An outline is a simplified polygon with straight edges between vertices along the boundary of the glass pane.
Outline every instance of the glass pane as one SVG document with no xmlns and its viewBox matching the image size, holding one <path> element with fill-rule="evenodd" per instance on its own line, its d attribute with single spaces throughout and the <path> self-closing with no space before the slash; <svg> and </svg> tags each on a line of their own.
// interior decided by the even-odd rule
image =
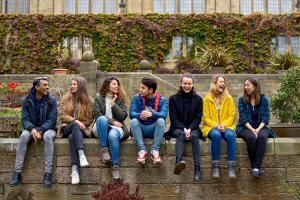
<svg viewBox="0 0 300 200">
<path fill-rule="evenodd" d="M 291 45 L 292 53 L 297 56 L 299 56 L 299 36 L 291 36 Z"/>
<path fill-rule="evenodd" d="M 89 0 L 78 0 L 78 13 L 81 14 L 88 14 L 89 10 Z"/>
<path fill-rule="evenodd" d="M 254 0 L 253 3 L 253 12 L 258 13 L 264 13 L 265 9 L 264 6 L 264 0 Z"/>
<path fill-rule="evenodd" d="M 171 48 L 165 56 L 165 60 L 172 60 L 172 50 Z"/>
<path fill-rule="evenodd" d="M 166 8 L 165 13 L 174 14 L 176 13 L 176 0 L 165 0 L 166 2 Z"/>
<path fill-rule="evenodd" d="M 281 0 L 281 13 L 283 14 L 288 13 L 292 13 L 292 0 Z"/>
<path fill-rule="evenodd" d="M 71 52 L 73 60 L 74 59 L 78 59 L 79 57 L 79 41 L 78 37 L 72 37 L 74 38 L 70 39 Z"/>
<path fill-rule="evenodd" d="M 103 7 L 104 3 L 103 0 L 93 0 L 92 3 L 92 13 L 96 14 L 103 13 L 104 13 L 104 11 Z"/>
<path fill-rule="evenodd" d="M 92 49 L 92 42 L 90 38 L 88 38 L 84 37 L 83 40 L 83 53 L 86 51 L 91 51 Z"/>
<path fill-rule="evenodd" d="M 194 13 L 205 13 L 205 0 L 194 0 Z"/>
<path fill-rule="evenodd" d="M 106 10 L 106 12 L 104 13 L 111 14 L 116 14 L 117 12 L 117 4 L 116 0 L 106 0 L 105 4 Z"/>
<path fill-rule="evenodd" d="M 156 13 L 163 13 L 164 12 L 163 5 L 163 0 L 153 0 L 153 12 Z"/>
<path fill-rule="evenodd" d="M 75 0 L 65 0 L 65 13 L 74 14 L 75 14 Z"/>
<path fill-rule="evenodd" d="M 251 12 L 251 0 L 241 0 L 240 3 L 240 13 L 246 15 L 250 14 Z"/>
<path fill-rule="evenodd" d="M 18 7 L 17 13 L 22 14 L 28 14 L 29 12 L 29 0 L 18 0 L 17 9 Z"/>
<path fill-rule="evenodd" d="M 187 37 L 187 52 L 191 52 L 190 51 L 193 45 L 193 38 L 191 37 Z"/>
<path fill-rule="evenodd" d="M 10 14 L 15 13 L 15 0 L 7 0 L 7 14 Z"/>
<path fill-rule="evenodd" d="M 182 37 L 180 36 L 175 36 L 173 42 L 173 48 L 174 48 L 173 50 L 174 54 L 174 58 L 177 58 L 181 56 L 182 52 Z"/>
<path fill-rule="evenodd" d="M 279 0 L 269 0 L 268 3 L 268 13 L 273 14 L 279 14 Z"/>
<path fill-rule="evenodd" d="M 180 0 L 180 13 L 183 14 L 188 14 L 192 13 L 192 0 Z"/>
<path fill-rule="evenodd" d="M 279 54 L 283 54 L 286 53 L 287 49 L 287 40 L 286 36 L 279 36 L 278 39 L 278 50 Z"/>
<path fill-rule="evenodd" d="M 277 46 L 276 42 L 276 38 L 274 36 L 271 40 L 271 50 L 272 54 L 274 54 L 275 56 L 276 52 L 276 44 Z"/>
</svg>

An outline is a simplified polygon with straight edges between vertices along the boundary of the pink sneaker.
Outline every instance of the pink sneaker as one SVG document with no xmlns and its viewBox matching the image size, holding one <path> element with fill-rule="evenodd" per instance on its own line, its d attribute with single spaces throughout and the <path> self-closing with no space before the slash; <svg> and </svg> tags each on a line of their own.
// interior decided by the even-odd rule
<svg viewBox="0 0 300 200">
<path fill-rule="evenodd" d="M 152 150 L 151 153 L 151 157 L 153 161 L 153 164 L 160 164 L 162 161 L 159 154 L 159 151 L 155 150 Z"/>
<path fill-rule="evenodd" d="M 138 153 L 137 163 L 138 162 L 140 164 L 144 165 L 145 163 L 146 158 L 147 154 L 148 153 L 144 150 L 140 150 Z"/>
</svg>

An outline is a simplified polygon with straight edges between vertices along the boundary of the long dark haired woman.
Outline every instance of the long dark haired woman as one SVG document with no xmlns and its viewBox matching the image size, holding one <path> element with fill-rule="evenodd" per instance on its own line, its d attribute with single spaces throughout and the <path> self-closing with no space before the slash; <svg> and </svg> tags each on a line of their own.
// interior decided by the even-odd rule
<svg viewBox="0 0 300 200">
<path fill-rule="evenodd" d="M 267 126 L 269 122 L 270 116 L 269 102 L 266 96 L 261 93 L 260 85 L 257 79 L 252 77 L 250 77 L 244 80 L 244 92 L 243 96 L 239 98 L 238 104 L 239 116 L 239 121 L 237 127 L 237 132 L 238 136 L 243 138 L 247 144 L 248 154 L 251 164 L 251 174 L 256 177 L 260 177 L 262 174 L 261 167 L 266 147 L 266 142 L 270 132 L 275 138 L 276 136 Z"/>
<path fill-rule="evenodd" d="M 73 77 L 71 85 L 70 90 L 62 99 L 60 104 L 59 111 L 60 118 L 63 124 L 62 131 L 62 137 L 66 137 L 69 139 L 70 151 L 71 155 L 72 175 L 71 173 L 72 180 L 72 184 L 77 184 L 80 182 L 78 170 L 78 166 L 84 167 L 89 165 L 83 150 L 83 137 L 88 128 L 91 124 L 93 120 L 92 111 L 93 101 L 91 97 L 88 93 L 85 79 L 81 77 Z"/>
<path fill-rule="evenodd" d="M 127 110 L 125 103 L 127 102 L 125 93 L 119 80 L 115 77 L 110 77 L 105 79 L 99 92 L 101 94 L 95 98 L 93 113 L 96 120 L 96 124 L 97 130 L 96 132 L 99 137 L 99 142 L 101 146 L 102 152 L 102 159 L 104 163 L 108 163 L 112 161 L 112 173 L 113 181 L 120 181 L 119 164 L 119 143 L 127 139 L 129 135 L 129 131 L 124 123 L 124 121 L 128 115 Z"/>
</svg>

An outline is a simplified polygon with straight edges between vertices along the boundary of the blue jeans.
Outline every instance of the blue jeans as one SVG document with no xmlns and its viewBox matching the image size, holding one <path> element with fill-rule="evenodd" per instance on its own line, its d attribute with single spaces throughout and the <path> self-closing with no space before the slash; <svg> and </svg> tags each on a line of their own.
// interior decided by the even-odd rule
<svg viewBox="0 0 300 200">
<path fill-rule="evenodd" d="M 235 133 L 233 130 L 229 129 L 225 129 L 225 131 L 224 133 L 220 133 L 216 128 L 214 128 L 209 131 L 208 135 L 211 140 L 212 158 L 212 160 L 220 160 L 220 151 L 221 139 L 223 135 L 223 137 L 227 143 L 227 150 L 228 160 L 231 161 L 235 161 L 236 159 L 236 140 Z"/>
<path fill-rule="evenodd" d="M 146 150 L 143 140 L 143 138 L 154 138 L 153 145 L 151 146 L 151 150 L 158 150 L 160 149 L 160 145 L 164 134 L 165 124 L 165 120 L 162 118 L 158 118 L 157 121 L 152 124 L 148 125 L 146 125 L 142 124 L 139 120 L 135 118 L 136 119 L 132 119 L 130 123 L 130 128 L 132 133 L 134 137 L 139 150 Z"/>
<path fill-rule="evenodd" d="M 107 117 L 103 116 L 99 116 L 101 117 L 98 117 L 96 123 L 97 131 L 99 138 L 99 142 L 103 150 L 104 149 L 109 149 L 112 161 L 112 165 L 114 166 L 118 166 L 119 164 L 119 143 L 121 135 L 118 129 L 109 127 L 108 125 L 108 121 Z"/>
</svg>

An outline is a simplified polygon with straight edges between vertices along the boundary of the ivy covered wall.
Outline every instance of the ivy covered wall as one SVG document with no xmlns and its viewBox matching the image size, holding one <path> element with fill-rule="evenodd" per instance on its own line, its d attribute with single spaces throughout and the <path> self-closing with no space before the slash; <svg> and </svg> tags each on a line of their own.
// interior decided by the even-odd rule
<svg viewBox="0 0 300 200">
<path fill-rule="evenodd" d="M 143 59 L 150 59 L 153 69 L 157 69 L 163 61 L 165 56 L 172 45 L 172 37 L 176 35 L 185 35 L 193 38 L 194 45 L 201 46 L 205 44 L 213 43 L 228 47 L 234 53 L 236 61 L 239 65 L 231 72 L 262 72 L 271 56 L 271 38 L 281 34 L 289 35 L 297 33 L 300 28 L 300 14 L 296 13 L 292 15 L 253 15 L 245 16 L 230 14 L 176 15 L 160 15 L 154 14 L 142 16 L 134 15 L 117 16 L 113 15 L 0 15 L 0 73 L 48 73 L 54 68 L 60 67 L 57 60 L 61 55 L 56 49 L 61 45 L 62 38 L 78 36 L 91 38 L 93 51 L 102 71 L 133 71 L 137 69 L 137 63 Z M 193 50 L 190 55 L 193 56 Z"/>
</svg>

